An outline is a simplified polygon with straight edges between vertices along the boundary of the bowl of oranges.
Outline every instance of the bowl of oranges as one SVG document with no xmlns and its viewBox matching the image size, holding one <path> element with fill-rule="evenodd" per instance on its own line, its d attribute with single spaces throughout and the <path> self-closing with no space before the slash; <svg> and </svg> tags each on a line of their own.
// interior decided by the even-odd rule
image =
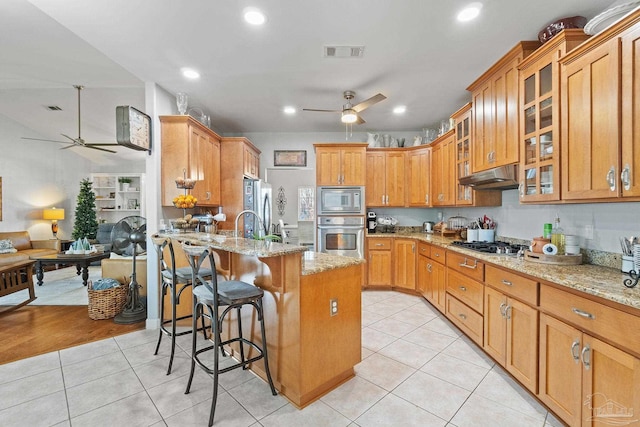
<svg viewBox="0 0 640 427">
<path fill-rule="evenodd" d="M 197 203 L 197 198 L 196 198 L 190 194 L 184 195 L 185 194 L 173 197 L 173 205 L 177 208 L 183 209 L 187 209 L 194 208 Z"/>
</svg>

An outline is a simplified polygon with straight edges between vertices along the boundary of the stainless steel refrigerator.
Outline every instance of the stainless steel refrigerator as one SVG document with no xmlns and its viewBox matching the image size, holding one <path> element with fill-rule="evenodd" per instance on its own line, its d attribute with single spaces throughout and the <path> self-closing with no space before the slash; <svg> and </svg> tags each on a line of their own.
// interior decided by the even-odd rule
<svg viewBox="0 0 640 427">
<path fill-rule="evenodd" d="M 254 236 L 262 237 L 270 233 L 272 218 L 272 189 L 270 184 L 261 180 L 251 179 L 244 179 L 243 189 L 244 193 L 243 200 L 243 209 L 254 211 L 260 218 L 260 222 L 253 213 L 247 213 L 243 214 L 243 236 L 246 238 L 254 238 Z"/>
</svg>

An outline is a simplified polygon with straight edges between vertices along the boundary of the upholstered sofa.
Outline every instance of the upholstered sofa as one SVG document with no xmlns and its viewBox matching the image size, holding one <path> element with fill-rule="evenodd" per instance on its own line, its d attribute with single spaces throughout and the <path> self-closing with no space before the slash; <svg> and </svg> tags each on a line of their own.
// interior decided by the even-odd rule
<svg viewBox="0 0 640 427">
<path fill-rule="evenodd" d="M 59 253 L 61 249 L 61 244 L 60 240 L 53 239 L 47 240 L 31 240 L 29 233 L 26 231 L 16 231 L 14 232 L 0 232 L 0 243 L 4 240 L 9 240 L 16 252 L 4 253 L 0 253 L 0 266 L 11 264 L 27 260 L 32 256 L 41 256 Z"/>
</svg>

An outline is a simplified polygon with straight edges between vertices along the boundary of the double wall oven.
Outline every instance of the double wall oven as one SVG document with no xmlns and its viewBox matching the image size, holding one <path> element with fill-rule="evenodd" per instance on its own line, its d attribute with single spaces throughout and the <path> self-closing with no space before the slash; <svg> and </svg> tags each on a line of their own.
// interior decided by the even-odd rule
<svg viewBox="0 0 640 427">
<path fill-rule="evenodd" d="M 365 207 L 364 187 L 358 186 L 356 187 L 318 187 L 317 196 L 317 206 L 318 211 L 317 222 L 317 251 L 337 255 L 364 258 Z"/>
</svg>

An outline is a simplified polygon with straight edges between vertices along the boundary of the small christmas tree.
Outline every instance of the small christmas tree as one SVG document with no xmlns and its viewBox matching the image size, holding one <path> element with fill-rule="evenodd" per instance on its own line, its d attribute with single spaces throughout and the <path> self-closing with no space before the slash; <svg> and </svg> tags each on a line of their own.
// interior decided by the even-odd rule
<svg viewBox="0 0 640 427">
<path fill-rule="evenodd" d="M 80 184 L 81 186 L 77 199 L 77 204 L 75 212 L 75 220 L 72 238 L 75 240 L 82 238 L 95 239 L 97 234 L 98 226 L 96 215 L 95 194 L 92 189 L 92 182 L 88 179 L 83 179 Z"/>
</svg>

